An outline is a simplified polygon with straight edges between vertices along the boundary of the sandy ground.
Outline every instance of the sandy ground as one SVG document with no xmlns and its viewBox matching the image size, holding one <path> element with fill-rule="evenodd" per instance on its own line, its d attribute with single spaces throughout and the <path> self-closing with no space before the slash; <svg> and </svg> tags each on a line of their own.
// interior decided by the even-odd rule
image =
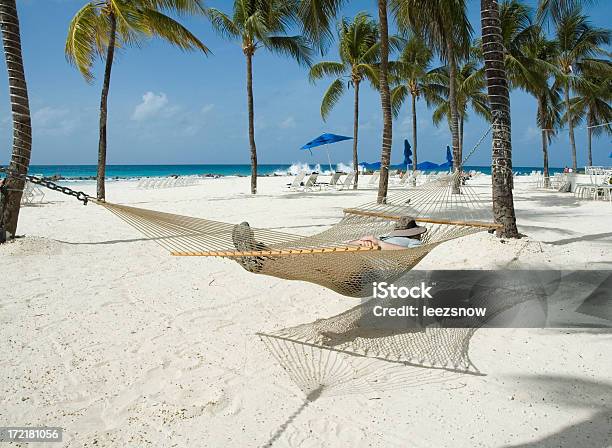
<svg viewBox="0 0 612 448">
<path fill-rule="evenodd" d="M 83 206 L 73 199 L 49 191 L 43 204 L 23 209 L 19 232 L 27 237 L 0 247 L 0 265 L 4 279 L 0 303 L 0 426 L 46 425 L 64 427 L 64 446 L 158 446 L 253 447 L 266 445 L 300 447 L 604 447 L 612 446 L 612 339 L 610 331 L 586 329 L 493 329 L 476 331 L 469 355 L 485 376 L 448 375 L 433 381 L 421 381 L 423 368 L 398 367 L 381 379 L 381 388 L 367 392 L 349 382 L 309 402 L 254 333 L 279 329 L 334 315 L 354 306 L 355 302 L 316 285 L 248 274 L 237 264 L 227 260 L 171 256 L 100 206 Z M 439 246 L 419 264 L 421 268 L 543 268 L 612 269 L 612 204 L 575 200 L 571 195 L 538 191 L 526 183 L 517 183 L 515 197 L 520 229 L 528 237 L 514 241 L 502 241 L 484 232 Z M 375 192 L 364 187 L 358 191 L 297 193 L 282 191 L 289 178 L 261 178 L 259 195 L 250 197 L 247 178 L 205 179 L 199 185 L 158 190 L 138 190 L 134 181 L 109 182 L 108 200 L 152 209 L 231 222 L 249 221 L 253 225 L 309 234 L 339 220 L 342 208 L 373 200 Z M 93 194 L 93 184 L 82 187 Z"/>
</svg>

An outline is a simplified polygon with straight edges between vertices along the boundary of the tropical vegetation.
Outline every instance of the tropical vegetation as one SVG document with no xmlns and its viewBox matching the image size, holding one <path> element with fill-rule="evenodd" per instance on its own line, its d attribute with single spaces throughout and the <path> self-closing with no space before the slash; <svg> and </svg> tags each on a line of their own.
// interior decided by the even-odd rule
<svg viewBox="0 0 612 448">
<path fill-rule="evenodd" d="M 400 52 L 399 58 L 391 63 L 391 70 L 394 87 L 391 93 L 391 100 L 394 117 L 397 118 L 405 101 L 410 97 L 412 124 L 413 171 L 416 171 L 418 162 L 418 139 L 417 112 L 416 108 L 417 102 L 423 95 L 428 96 L 434 84 L 435 78 L 431 68 L 433 62 L 434 54 L 423 39 L 411 32 Z"/>
<path fill-rule="evenodd" d="M 468 19 L 466 0 L 376 0 L 377 18 L 361 12 L 352 19 L 336 19 L 346 0 L 234 0 L 232 13 L 204 7 L 200 0 L 98 0 L 87 2 L 74 16 L 68 28 L 65 52 L 69 60 L 91 84 L 97 58 L 104 60 L 99 122 L 97 197 L 105 199 L 108 98 L 115 53 L 157 36 L 182 50 L 196 50 L 208 55 L 209 49 L 179 21 L 185 15 L 205 15 L 216 32 L 240 45 L 245 58 L 249 145 L 251 161 L 251 193 L 257 193 L 257 150 L 255 140 L 255 103 L 253 89 L 253 59 L 259 48 L 289 57 L 308 67 L 311 82 L 327 77 L 333 78 L 321 101 L 321 115 L 325 121 L 346 90 L 353 88 L 353 168 L 358 172 L 360 86 L 365 79 L 379 91 L 382 117 L 381 172 L 377 201 L 386 202 L 394 116 L 398 116 L 408 101 L 410 106 L 415 167 L 418 155 L 417 103 L 422 97 L 432 111 L 433 123 L 448 122 L 456 172 L 462 168 L 464 127 L 473 111 L 492 123 L 492 177 L 495 221 L 502 225 L 500 235 L 518 237 L 512 196 L 511 89 L 520 89 L 533 96 L 537 105 L 536 122 L 540 130 L 545 183 L 549 177 L 549 146 L 552 138 L 568 130 L 573 170 L 577 168 L 575 128 L 587 127 L 586 157 L 592 165 L 592 137 L 612 133 L 610 30 L 593 26 L 582 8 L 597 2 L 593 0 L 540 0 L 535 12 L 521 0 L 480 0 L 482 37 L 473 41 L 473 28 Z M 15 0 L 0 0 L 0 15 L 13 114 L 13 153 L 0 200 L 0 227 L 15 235 L 20 198 L 30 158 L 31 142 L 29 106 L 21 53 L 19 24 Z M 319 62 L 310 68 L 315 48 L 323 56 L 336 38 L 340 60 Z M 389 34 L 395 23 L 400 39 Z M 458 183 L 454 193 L 462 193 Z"/>
<path fill-rule="evenodd" d="M 183 50 L 199 50 L 206 54 L 210 51 L 196 36 L 168 14 L 189 14 L 200 13 L 205 10 L 199 0 L 100 0 L 87 2 L 74 16 L 69 26 L 65 47 L 65 53 L 69 62 L 77 67 L 87 82 L 92 82 L 94 78 L 92 71 L 96 58 L 101 56 L 105 61 L 105 66 L 100 105 L 97 187 L 97 199 L 105 199 L 105 176 L 107 152 L 107 131 L 108 97 L 115 51 L 131 46 L 137 46 L 145 39 L 155 36 L 159 37 Z"/>
<path fill-rule="evenodd" d="M 301 64 L 310 65 L 311 55 L 311 50 L 305 38 L 300 35 L 286 36 L 289 27 L 297 21 L 297 11 L 295 2 L 284 0 L 235 0 L 232 16 L 228 15 L 215 8 L 209 8 L 207 14 L 213 26 L 222 36 L 239 42 L 246 60 L 246 76 L 248 119 L 248 131 L 251 159 L 251 194 L 257 194 L 257 152 L 255 140 L 253 82 L 253 58 L 257 50 L 262 47 L 274 52 L 291 57 Z"/>
<path fill-rule="evenodd" d="M 344 93 L 346 88 L 352 87 L 354 91 L 353 122 L 353 169 L 355 174 L 353 188 L 357 190 L 359 169 L 358 146 L 359 111 L 359 96 L 361 83 L 365 78 L 377 87 L 377 66 L 379 51 L 379 34 L 378 25 L 367 13 L 360 13 L 351 21 L 344 18 L 339 22 L 338 39 L 338 50 L 340 61 L 323 61 L 311 66 L 309 77 L 312 82 L 327 76 L 332 76 L 336 78 L 328 87 L 323 97 L 321 105 L 321 115 L 324 121 Z"/>
</svg>

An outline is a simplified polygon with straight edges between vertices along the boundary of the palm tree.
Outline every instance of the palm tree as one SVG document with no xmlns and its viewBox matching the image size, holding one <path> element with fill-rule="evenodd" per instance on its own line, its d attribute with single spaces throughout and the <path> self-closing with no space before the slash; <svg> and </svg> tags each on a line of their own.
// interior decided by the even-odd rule
<svg viewBox="0 0 612 448">
<path fill-rule="evenodd" d="M 412 33 L 411 33 L 405 44 L 397 61 L 391 62 L 391 70 L 394 82 L 397 84 L 393 89 L 391 93 L 391 99 L 394 116 L 397 117 L 405 100 L 410 96 L 411 100 L 412 130 L 413 170 L 415 172 L 418 161 L 417 117 L 416 106 L 418 99 L 429 91 L 429 87 L 433 83 L 433 79 L 430 67 L 433 57 L 433 52 L 429 49 L 424 40 Z"/>
<path fill-rule="evenodd" d="M 331 84 L 324 95 L 321 106 L 321 116 L 325 121 L 330 112 L 344 92 L 345 86 L 344 79 L 349 78 L 348 86 L 354 87 L 354 114 L 353 137 L 353 167 L 355 175 L 353 188 L 356 189 L 358 185 L 358 130 L 359 108 L 359 87 L 364 78 L 368 78 L 373 85 L 377 85 L 375 63 L 377 62 L 379 52 L 378 25 L 367 13 L 360 13 L 350 22 L 343 18 L 339 25 L 338 41 L 340 62 L 328 61 L 323 61 L 316 64 L 311 68 L 309 77 L 312 82 L 325 76 L 333 76 L 337 77 Z"/>
<path fill-rule="evenodd" d="M 214 28 L 223 36 L 230 39 L 239 41 L 246 59 L 247 98 L 248 112 L 248 130 L 251 158 L 251 194 L 257 194 L 257 156 L 254 126 L 253 74 L 252 63 L 256 50 L 262 47 L 274 52 L 292 57 L 300 64 L 310 65 L 311 50 L 302 36 L 284 36 L 292 23 L 297 19 L 296 14 L 297 6 L 294 1 L 280 0 L 235 0 L 233 13 L 232 17 L 214 8 L 210 8 L 207 13 Z"/>
<path fill-rule="evenodd" d="M 7 67 L 8 80 L 10 92 L 13 123 L 13 142 L 12 155 L 6 180 L 0 190 L 0 239 L 4 240 L 6 236 L 13 237 L 16 233 L 21 201 L 24 185 L 23 175 L 27 174 L 29 165 L 32 142 L 30 113 L 27 87 L 23 64 L 20 34 L 20 27 L 15 0 L 0 0 L 0 26 L 2 33 L 4 53 Z M 10 175 L 15 172 L 15 176 Z"/>
<path fill-rule="evenodd" d="M 490 105 L 493 116 L 492 143 L 492 183 L 493 213 L 495 222 L 503 226 L 497 231 L 498 235 L 510 238 L 518 238 L 519 234 L 517 229 L 512 190 L 512 156 L 509 88 L 504 61 L 504 47 L 497 0 L 481 0 L 482 49 L 484 57 L 486 78 Z"/>
<path fill-rule="evenodd" d="M 386 202 L 388 187 L 388 170 L 391 156 L 392 134 L 392 120 L 391 97 L 388 79 L 389 71 L 388 67 L 389 63 L 389 39 L 387 9 L 387 0 L 378 0 L 378 9 L 380 32 L 380 54 L 379 77 L 379 86 L 383 116 L 383 127 L 381 157 L 381 166 L 377 202 L 381 204 Z"/>
<path fill-rule="evenodd" d="M 536 121 L 541 131 L 543 162 L 544 186 L 548 187 L 550 183 L 548 160 L 548 146 L 552 138 L 556 134 L 561 122 L 561 98 L 560 89 L 557 83 L 550 84 L 550 80 L 557 71 L 553 63 L 556 57 L 558 49 L 557 42 L 546 38 L 540 26 L 538 26 L 532 38 L 526 41 L 521 49 L 522 55 L 531 63 L 527 64 L 530 69 L 515 73 L 514 82 L 526 91 L 534 96 L 537 102 L 537 110 Z"/>
<path fill-rule="evenodd" d="M 449 76 L 452 81 L 456 78 L 458 61 L 468 56 L 470 47 L 472 28 L 467 17 L 465 0 L 391 0 L 393 9 L 398 21 L 398 26 L 403 30 L 410 30 L 422 36 L 429 45 L 438 52 L 442 60 L 449 65 Z M 453 153 L 455 164 L 455 170 L 459 170 L 462 158 L 460 151 L 458 120 L 458 108 L 455 89 L 456 82 L 449 82 L 449 96 Z M 456 194 L 459 190 L 458 186 L 454 190 Z"/>
<path fill-rule="evenodd" d="M 550 184 L 549 163 L 548 146 L 560 127 L 562 121 L 561 112 L 561 97 L 559 88 L 554 84 L 550 87 L 547 83 L 544 87 L 540 87 L 534 92 L 537 100 L 537 123 L 541 130 L 541 135 L 543 162 L 544 187 L 548 188 Z"/>
<path fill-rule="evenodd" d="M 561 16 L 574 8 L 584 5 L 589 5 L 597 3 L 598 0 L 539 0 L 538 9 L 537 13 L 539 23 L 551 18 L 553 22 L 558 21 Z"/>
<path fill-rule="evenodd" d="M 609 30 L 593 27 L 577 6 L 563 12 L 555 23 L 555 36 L 559 46 L 555 63 L 559 71 L 558 79 L 563 89 L 572 159 L 572 168 L 575 173 L 577 166 L 576 149 L 574 133 L 574 122 L 570 105 L 570 93 L 579 81 L 579 76 L 584 66 L 597 65 L 599 61 L 593 59 L 596 55 L 607 54 L 601 46 L 610 43 L 610 34 Z"/>
<path fill-rule="evenodd" d="M 609 61 L 603 66 L 606 68 L 595 67 L 583 68 L 582 80 L 577 83 L 575 89 L 577 96 L 570 100 L 571 105 L 570 110 L 575 124 L 586 119 L 587 129 L 588 166 L 593 166 L 592 153 L 592 139 L 593 135 L 597 136 L 605 133 L 609 135 L 612 134 L 612 126 L 608 123 L 612 122 L 612 108 L 609 103 L 612 99 L 612 65 Z M 565 122 L 568 119 L 566 110 Z"/>
<path fill-rule="evenodd" d="M 92 68 L 97 55 L 105 59 L 105 69 L 101 97 L 100 110 L 97 185 L 97 198 L 103 200 L 105 196 L 105 176 L 107 145 L 107 124 L 108 96 L 115 49 L 119 49 L 132 45 L 138 45 L 143 39 L 153 36 L 158 36 L 184 50 L 200 50 L 206 54 L 210 50 L 188 30 L 175 20 L 168 16 L 165 12 L 184 14 L 202 12 L 203 8 L 199 0 L 101 0 L 89 2 L 78 11 L 71 21 L 65 47 L 65 53 L 69 62 L 77 67 L 87 82 L 93 82 Z"/>
<path fill-rule="evenodd" d="M 491 121 L 491 114 L 488 102 L 488 97 L 485 91 L 486 83 L 484 70 L 475 58 L 472 58 L 458 67 L 455 83 L 456 100 L 459 125 L 458 129 L 460 154 L 463 154 L 464 124 L 468 119 L 468 108 L 471 107 L 473 111 L 487 120 Z M 428 105 L 436 105 L 432 117 L 433 123 L 438 126 L 444 118 L 451 127 L 451 119 L 449 103 L 450 79 L 448 65 L 431 70 L 431 78 L 436 81 L 430 84 L 426 98 Z"/>
</svg>

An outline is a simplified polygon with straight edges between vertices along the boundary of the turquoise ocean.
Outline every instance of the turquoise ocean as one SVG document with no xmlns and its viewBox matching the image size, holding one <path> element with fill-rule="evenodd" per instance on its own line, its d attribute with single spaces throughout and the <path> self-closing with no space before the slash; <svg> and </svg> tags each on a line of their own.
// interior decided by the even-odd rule
<svg viewBox="0 0 612 448">
<path fill-rule="evenodd" d="M 145 177 L 192 176 L 249 176 L 251 171 L 250 165 L 244 164 L 220 164 L 216 165 L 210 164 L 182 164 L 178 165 L 108 165 L 106 173 L 109 180 L 135 179 Z M 28 173 L 45 177 L 51 177 L 55 176 L 63 180 L 74 181 L 92 180 L 96 175 L 96 165 L 31 165 Z M 322 174 L 329 174 L 329 168 L 327 164 L 322 165 L 292 164 L 265 164 L 258 166 L 258 175 L 263 176 L 286 175 L 295 174 L 301 171 L 316 171 Z M 513 167 L 514 172 L 521 174 L 528 174 L 534 171 L 541 171 L 541 167 Z M 491 166 L 464 166 L 465 171 L 474 170 L 490 175 Z M 332 170 L 346 171 L 350 170 L 350 166 L 343 164 L 332 164 Z M 562 172 L 564 168 L 550 168 L 551 173 Z"/>
</svg>

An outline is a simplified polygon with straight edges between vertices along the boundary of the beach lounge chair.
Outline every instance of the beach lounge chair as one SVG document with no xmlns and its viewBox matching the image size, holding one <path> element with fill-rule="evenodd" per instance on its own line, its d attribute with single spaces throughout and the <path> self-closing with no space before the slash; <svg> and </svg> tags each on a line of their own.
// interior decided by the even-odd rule
<svg viewBox="0 0 612 448">
<path fill-rule="evenodd" d="M 338 185 L 337 189 L 340 190 L 351 189 L 353 186 L 355 175 L 354 171 L 353 173 L 349 173 L 342 183 L 338 184 Z"/>
<path fill-rule="evenodd" d="M 306 175 L 306 173 L 305 172 L 301 172 L 296 175 L 291 183 L 286 185 L 288 186 L 290 190 L 297 190 L 301 188 L 302 187 L 302 183 Z"/>
<path fill-rule="evenodd" d="M 330 182 L 327 184 L 325 185 L 332 187 L 334 187 L 339 184 L 338 183 L 340 178 L 344 173 L 340 172 L 335 172 L 332 176 Z"/>
<path fill-rule="evenodd" d="M 316 182 L 318 177 L 318 173 L 314 172 L 316 173 L 312 173 L 309 177 L 304 183 L 303 188 L 302 186 L 302 191 L 310 191 L 316 189 L 320 189 L 320 185 Z"/>
<path fill-rule="evenodd" d="M 371 177 L 368 183 L 368 185 L 372 186 L 373 185 L 379 180 L 380 175 L 380 171 L 375 171 Z"/>
</svg>

